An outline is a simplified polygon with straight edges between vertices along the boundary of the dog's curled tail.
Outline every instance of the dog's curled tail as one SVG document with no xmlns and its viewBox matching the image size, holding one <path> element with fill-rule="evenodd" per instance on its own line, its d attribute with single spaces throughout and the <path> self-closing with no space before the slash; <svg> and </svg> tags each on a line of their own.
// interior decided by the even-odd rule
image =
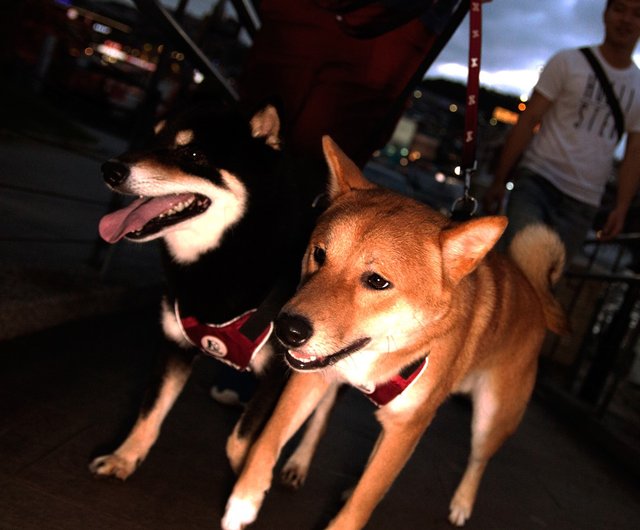
<svg viewBox="0 0 640 530">
<path fill-rule="evenodd" d="M 564 310 L 553 294 L 551 289 L 560 278 L 563 272 L 565 261 L 565 251 L 564 246 L 556 232 L 547 226 L 542 224 L 528 225 L 516 234 L 509 247 L 509 255 L 527 277 L 535 289 L 541 301 L 547 326 L 552 331 L 558 334 L 567 334 L 571 330 Z"/>
</svg>

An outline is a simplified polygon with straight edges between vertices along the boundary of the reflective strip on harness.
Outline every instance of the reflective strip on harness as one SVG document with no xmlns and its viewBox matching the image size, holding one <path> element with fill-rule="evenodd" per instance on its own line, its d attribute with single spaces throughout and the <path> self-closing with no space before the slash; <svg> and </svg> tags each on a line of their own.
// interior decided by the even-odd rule
<svg viewBox="0 0 640 530">
<path fill-rule="evenodd" d="M 409 372 L 406 377 L 402 373 L 395 376 L 387 382 L 376 386 L 373 390 L 368 391 L 364 388 L 358 387 L 366 396 L 371 401 L 379 407 L 386 405 L 408 388 L 411 384 L 427 367 L 429 358 L 427 357 L 419 363 L 417 367 Z"/>
<path fill-rule="evenodd" d="M 175 307 L 176 318 L 186 339 L 194 346 L 198 348 L 204 353 L 221 361 L 241 371 L 250 370 L 250 363 L 254 356 L 264 345 L 269 338 L 273 330 L 273 324 L 271 321 L 266 329 L 253 341 L 248 338 L 239 331 L 242 326 L 256 310 L 252 309 L 233 319 L 223 324 L 205 324 L 200 322 L 194 317 L 182 317 L 179 312 L 177 301 Z"/>
</svg>

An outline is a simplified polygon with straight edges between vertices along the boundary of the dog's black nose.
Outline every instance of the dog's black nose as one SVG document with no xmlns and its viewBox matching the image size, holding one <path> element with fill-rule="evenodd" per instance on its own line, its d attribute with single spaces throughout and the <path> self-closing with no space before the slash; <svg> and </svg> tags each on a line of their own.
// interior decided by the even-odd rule
<svg viewBox="0 0 640 530">
<path fill-rule="evenodd" d="M 285 347 L 292 348 L 296 348 L 301 346 L 313 335 L 313 328 L 310 322 L 305 317 L 298 315 L 294 315 L 283 313 L 276 318 L 275 325 L 275 330 L 276 336 Z"/>
<path fill-rule="evenodd" d="M 102 164 L 101 168 L 105 182 L 111 186 L 116 186 L 122 183 L 129 177 L 130 173 L 129 167 L 125 164 L 116 160 L 111 160 Z"/>
</svg>

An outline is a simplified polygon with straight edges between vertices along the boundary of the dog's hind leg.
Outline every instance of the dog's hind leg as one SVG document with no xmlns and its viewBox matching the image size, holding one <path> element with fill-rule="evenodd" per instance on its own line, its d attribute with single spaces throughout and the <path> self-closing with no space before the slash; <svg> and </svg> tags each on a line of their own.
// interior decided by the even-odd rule
<svg viewBox="0 0 640 530">
<path fill-rule="evenodd" d="M 336 400 L 338 390 L 340 385 L 335 382 L 329 389 L 319 404 L 309 421 L 305 429 L 303 437 L 300 443 L 284 465 L 281 474 L 281 479 L 284 484 L 294 489 L 300 488 L 305 482 L 312 459 L 318 444 L 326 428 L 329 416 Z"/>
<path fill-rule="evenodd" d="M 162 423 L 184 387 L 191 372 L 191 363 L 195 355 L 195 350 L 176 352 L 159 361 L 159 368 L 154 376 L 155 381 L 150 385 L 141 411 L 133 428 L 124 442 L 111 454 L 97 457 L 89 465 L 91 472 L 98 476 L 113 476 L 119 479 L 124 480 L 132 474 L 144 459 L 150 449 L 157 439 Z"/>
<path fill-rule="evenodd" d="M 473 405 L 471 451 L 465 472 L 450 504 L 449 522 L 457 526 L 463 526 L 471 515 L 480 482 L 489 461 L 503 443 L 516 429 L 522 418 L 532 391 L 535 378 L 535 367 L 524 377 L 515 377 L 511 374 L 506 375 L 488 374 L 482 378 L 472 393 Z"/>
</svg>

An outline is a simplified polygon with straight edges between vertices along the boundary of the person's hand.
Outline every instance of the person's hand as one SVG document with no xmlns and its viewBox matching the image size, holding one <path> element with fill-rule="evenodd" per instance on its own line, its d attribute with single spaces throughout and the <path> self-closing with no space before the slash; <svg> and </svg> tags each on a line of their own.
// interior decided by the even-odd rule
<svg viewBox="0 0 640 530">
<path fill-rule="evenodd" d="M 505 186 L 503 182 L 498 179 L 495 179 L 484 195 L 482 200 L 484 212 L 488 214 L 495 214 L 499 213 L 502 205 L 505 194 Z"/>
<path fill-rule="evenodd" d="M 597 239 L 605 241 L 615 238 L 623 229 L 627 211 L 618 207 L 611 211 L 602 229 L 597 232 Z"/>
</svg>

